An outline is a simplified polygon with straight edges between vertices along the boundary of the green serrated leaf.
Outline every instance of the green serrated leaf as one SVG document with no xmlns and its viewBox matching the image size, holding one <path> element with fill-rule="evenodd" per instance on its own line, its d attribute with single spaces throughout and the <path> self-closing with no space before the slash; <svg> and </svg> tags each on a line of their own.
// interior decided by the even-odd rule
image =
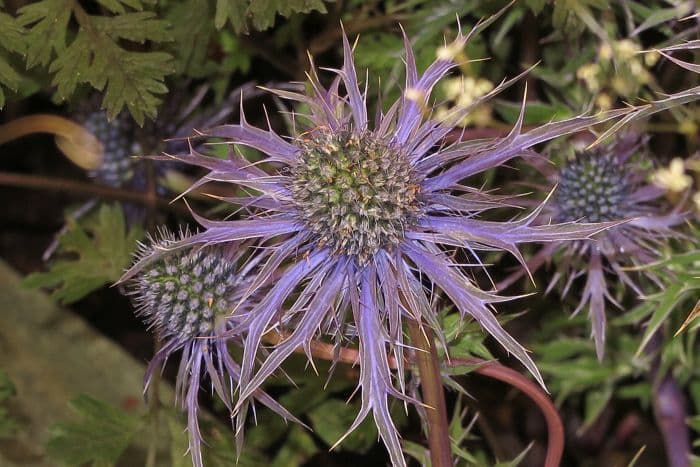
<svg viewBox="0 0 700 467">
<path fill-rule="evenodd" d="M 122 40 L 142 43 L 146 41 L 165 42 L 173 40 L 167 22 L 156 18 L 153 12 L 126 12 L 121 4 L 137 9 L 141 9 L 141 2 L 129 1 L 107 2 L 107 8 L 120 14 L 113 16 L 98 16 L 87 14 L 78 3 L 65 0 L 44 0 L 19 9 L 19 25 L 28 27 L 27 39 L 27 64 L 30 68 L 38 64 L 49 65 L 49 72 L 54 74 L 52 84 L 58 88 L 54 97 L 59 102 L 70 97 L 81 83 L 89 84 L 105 93 L 103 104 L 111 118 L 115 116 L 126 106 L 136 121 L 142 126 L 146 117 L 154 118 L 160 101 L 160 95 L 167 91 L 164 82 L 165 76 L 175 71 L 170 55 L 164 52 L 154 52 L 135 50 L 131 47 L 123 47 Z M 72 17 L 79 26 L 77 33 L 68 35 L 68 29 Z M 66 44 L 67 36 L 73 39 Z"/>
<path fill-rule="evenodd" d="M 169 23 L 163 20 L 157 18 L 155 12 L 134 12 L 132 13 L 126 13 L 113 17 L 97 16 L 91 17 L 92 22 L 99 31 L 104 34 L 115 40 L 120 39 L 124 39 L 140 43 L 147 41 L 165 42 L 173 40 L 171 32 L 169 30 Z"/>
<path fill-rule="evenodd" d="M 315 433 L 329 446 L 333 446 L 346 432 L 356 417 L 359 410 L 358 404 L 349 404 L 337 399 L 329 399 L 308 413 Z M 363 421 L 358 428 L 345 438 L 338 448 L 355 452 L 364 453 L 377 443 L 377 430 L 372 420 L 368 418 Z"/>
<path fill-rule="evenodd" d="M 533 14 L 538 15 L 541 13 L 547 3 L 547 0 L 525 0 L 525 4 L 530 8 L 533 13 Z"/>
<path fill-rule="evenodd" d="M 161 100 L 158 96 L 167 92 L 167 88 L 164 83 L 165 76 L 171 73 L 174 69 L 170 55 L 162 52 L 149 52 L 145 53 L 132 53 L 116 54 L 118 66 L 116 66 L 108 60 L 101 61 L 101 70 L 110 70 L 109 74 L 105 75 L 106 91 L 103 101 L 103 106 L 106 110 L 110 118 L 115 118 L 122 109 L 126 106 L 137 123 L 142 126 L 146 117 L 154 118 Z M 99 90 L 102 86 L 96 86 Z"/>
<path fill-rule="evenodd" d="M 236 33 L 247 33 L 247 28 L 246 19 L 249 0 L 217 0 L 216 5 L 214 25 L 217 29 L 221 29 L 229 21 L 230 21 Z"/>
<path fill-rule="evenodd" d="M 143 9 L 142 1 L 138 0 L 97 0 L 100 4 L 106 8 L 111 12 L 120 14 L 126 12 L 125 6 L 139 11 Z"/>
<path fill-rule="evenodd" d="M 24 29 L 15 18 L 5 13 L 0 12 L 0 47 L 10 52 L 24 53 L 27 45 L 24 39 L 25 30 Z"/>
<path fill-rule="evenodd" d="M 318 451 L 314 440 L 306 430 L 295 424 L 291 429 L 285 442 L 278 451 L 270 467 L 295 467 L 303 465 L 310 457 Z"/>
<path fill-rule="evenodd" d="M 225 57 L 222 62 L 221 65 L 222 70 L 228 73 L 239 71 L 246 74 L 250 69 L 251 59 L 250 55 L 243 50 L 238 39 L 227 31 L 222 31 L 219 36 L 222 49 L 225 53 Z"/>
<path fill-rule="evenodd" d="M 142 418 L 125 412 L 110 405 L 86 395 L 80 395 L 70 403 L 72 407 L 81 419 L 77 422 L 65 422 L 59 423 L 50 429 L 50 438 L 46 446 L 48 455 L 66 465 L 82 465 L 90 462 L 103 465 L 114 465 L 141 427 L 143 422 Z"/>
<path fill-rule="evenodd" d="M 143 235 L 143 230 L 136 225 L 127 230 L 123 213 L 119 204 L 109 205 L 100 206 L 95 223 L 85 225 L 75 224 L 61 237 L 58 253 L 76 255 L 76 258 L 59 260 L 52 264 L 47 272 L 33 273 L 25 278 L 24 286 L 33 288 L 40 287 L 54 288 L 53 297 L 63 304 L 73 303 L 103 285 L 116 281 L 130 262 L 136 243 Z"/>
<path fill-rule="evenodd" d="M 607 385 L 599 389 L 592 389 L 586 394 L 585 401 L 585 414 L 583 423 L 579 429 L 579 433 L 585 432 L 597 419 L 612 398 L 613 394 L 613 385 Z"/>
<path fill-rule="evenodd" d="M 564 361 L 578 354 L 592 351 L 592 345 L 589 340 L 566 337 L 539 344 L 536 347 L 536 354 L 545 355 L 548 361 Z"/>
<path fill-rule="evenodd" d="M 637 351 L 637 355 L 641 354 L 654 333 L 655 333 L 673 310 L 675 306 L 681 299 L 684 293 L 683 283 L 673 283 L 664 292 L 663 299 L 657 303 L 653 313 L 646 327 L 644 335 L 640 343 Z"/>
<path fill-rule="evenodd" d="M 65 49 L 68 24 L 71 17 L 71 11 L 70 4 L 65 0 L 43 0 L 24 6 L 18 10 L 18 21 L 20 25 L 28 28 L 26 39 L 27 48 L 26 53 L 27 68 L 32 68 L 38 65 L 46 66 L 50 63 L 54 51 L 59 54 Z"/>
<path fill-rule="evenodd" d="M 169 45 L 169 49 L 174 57 L 178 71 L 194 77 L 202 76 L 206 72 L 205 65 L 208 55 L 208 48 L 201 44 L 208 44 L 215 31 L 211 21 L 211 6 L 207 0 L 187 0 L 179 2 L 175 2 L 167 12 L 166 19 L 171 25 L 171 31 L 174 40 Z"/>
<path fill-rule="evenodd" d="M 693 9 L 695 2 L 691 1 L 687 1 L 685 2 L 681 2 L 670 8 L 666 8 L 654 9 L 645 19 L 631 34 L 635 36 L 644 31 L 674 19 L 680 19 L 690 14 Z"/>
<path fill-rule="evenodd" d="M 250 5 L 248 11 L 252 18 L 252 23 L 255 28 L 259 30 L 264 30 L 274 26 L 276 15 L 279 14 L 284 17 L 288 17 L 295 13 L 309 13 L 313 11 L 318 11 L 322 13 L 327 13 L 326 8 L 322 0 L 254 0 Z"/>
<path fill-rule="evenodd" d="M 83 76 L 81 70 L 85 70 L 89 69 L 92 58 L 90 43 L 90 39 L 84 31 L 80 31 L 73 42 L 56 59 L 50 66 L 49 71 L 55 73 L 53 84 L 57 85 L 57 90 L 55 94 L 58 100 L 66 100 L 72 95 L 79 84 L 85 81 L 86 76 Z"/>
<path fill-rule="evenodd" d="M 10 89 L 10 90 L 15 91 L 19 88 L 22 78 L 20 74 L 14 70 L 14 68 L 5 60 L 1 53 L 0 55 L 0 85 Z M 0 100 L 0 107 L 3 107 L 3 102 Z"/>
</svg>

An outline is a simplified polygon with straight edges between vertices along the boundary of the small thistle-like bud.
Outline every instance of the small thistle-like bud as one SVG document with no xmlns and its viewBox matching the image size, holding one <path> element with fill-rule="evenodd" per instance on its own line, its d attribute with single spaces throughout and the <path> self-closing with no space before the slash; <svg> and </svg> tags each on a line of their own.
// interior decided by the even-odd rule
<svg viewBox="0 0 700 467">
<path fill-rule="evenodd" d="M 140 145 L 136 140 L 136 128 L 134 123 L 129 117 L 127 113 L 122 112 L 114 120 L 109 121 L 104 111 L 97 111 L 89 113 L 82 124 L 104 145 L 104 158 L 102 164 L 97 168 L 89 172 L 90 176 L 107 185 L 116 187 L 121 186 L 130 181 L 135 176 L 135 159 L 131 156 L 138 155 L 143 151 Z"/>
<path fill-rule="evenodd" d="M 310 139 L 300 140 L 301 151 L 299 162 L 292 170 L 291 191 L 301 219 L 319 238 L 319 245 L 328 246 L 337 253 L 357 257 L 361 265 L 381 248 L 391 247 L 403 238 L 403 230 L 415 217 L 420 210 L 419 189 L 412 169 L 404 153 L 374 138 L 369 133 L 359 136 L 348 133 L 340 134 L 321 133 Z"/>
<path fill-rule="evenodd" d="M 608 152 L 589 151 L 578 153 L 559 173 L 559 185 L 555 194 L 555 202 L 558 209 L 558 220 L 562 222 L 582 221 L 587 222 L 601 222 L 618 220 L 626 217 L 630 214 L 627 210 L 627 200 L 629 195 L 634 189 L 634 181 L 625 170 L 625 166 L 618 161 L 616 155 Z"/>
<path fill-rule="evenodd" d="M 133 279 L 134 286 L 131 292 L 139 312 L 151 326 L 156 327 L 162 337 L 183 341 L 211 334 L 218 326 L 220 319 L 230 313 L 233 299 L 231 291 L 236 284 L 235 267 L 216 246 L 177 251 L 167 255 L 144 268 L 140 274 Z M 147 254 L 155 249 L 162 250 L 173 240 L 166 238 L 145 249 L 143 253 Z"/>
</svg>

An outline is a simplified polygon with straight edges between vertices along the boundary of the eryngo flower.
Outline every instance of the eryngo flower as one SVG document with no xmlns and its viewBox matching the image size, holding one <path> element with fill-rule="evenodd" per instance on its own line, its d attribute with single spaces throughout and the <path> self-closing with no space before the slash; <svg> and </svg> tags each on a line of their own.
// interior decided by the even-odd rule
<svg viewBox="0 0 700 467">
<path fill-rule="evenodd" d="M 539 166 L 551 183 L 557 185 L 556 191 L 539 218 L 545 221 L 554 220 L 558 222 L 577 221 L 592 222 L 623 221 L 590 239 L 567 242 L 554 242 L 544 247 L 528 264 L 534 270 L 551 258 L 556 258 L 558 270 L 550 282 L 548 291 L 564 278 L 563 295 L 567 294 L 576 278 L 585 276 L 586 280 L 580 301 L 573 314 L 588 306 L 591 323 L 591 331 L 599 360 L 605 355 L 606 300 L 620 307 L 607 287 L 606 272 L 639 295 L 643 295 L 642 286 L 637 277 L 644 276 L 658 283 L 653 271 L 645 269 L 634 272 L 629 270 L 660 258 L 659 248 L 667 238 L 680 235 L 674 228 L 683 223 L 686 216 L 662 200 L 665 190 L 649 182 L 650 176 L 650 163 L 644 150 L 644 141 L 637 135 L 629 133 L 605 145 L 579 151 L 559 169 Z"/>
<path fill-rule="evenodd" d="M 146 391 L 155 372 L 160 370 L 174 352 L 182 351 L 176 382 L 176 397 L 188 416 L 189 447 L 194 465 L 202 466 L 201 435 L 198 422 L 198 394 L 203 381 L 203 374 L 207 376 L 215 393 L 228 408 L 232 409 L 232 393 L 240 374 L 240 367 L 229 352 L 228 345 L 241 345 L 242 335 L 229 332 L 237 325 L 228 312 L 247 290 L 245 274 L 235 268 L 241 253 L 236 252 L 236 245 L 180 249 L 164 256 L 140 271 L 129 283 L 129 292 L 137 308 L 137 312 L 155 332 L 162 345 L 147 367 L 144 392 Z M 170 244 L 183 241 L 183 235 L 178 238 L 164 232 L 160 239 L 151 241 L 149 245 L 142 245 L 140 255 L 149 255 L 156 251 L 167 251 Z M 290 413 L 262 391 L 257 391 L 253 397 L 286 419 L 297 421 Z M 244 420 L 240 418 L 234 420 L 239 445 L 242 437 Z"/>
<path fill-rule="evenodd" d="M 305 104 L 309 114 L 294 114 L 299 133 L 289 139 L 250 125 L 241 111 L 241 124 L 220 126 L 203 134 L 260 150 L 265 155 L 258 164 L 231 150 L 227 161 L 203 156 L 192 148 L 188 154 L 166 156 L 210 170 L 195 186 L 214 181 L 235 184 L 247 195 L 223 200 L 246 207 L 242 220 L 214 221 L 197 217 L 205 231 L 169 246 L 173 249 L 198 244 L 211 245 L 255 238 L 261 266 L 250 287 L 251 291 L 277 274 L 275 285 L 248 311 L 232 310 L 246 336 L 241 367 L 237 411 L 298 346 L 309 354 L 312 339 L 328 335 L 339 344 L 356 336 L 359 342 L 362 407 L 350 431 L 371 412 L 394 465 L 405 465 L 397 431 L 389 413 L 389 396 L 407 399 L 403 377 L 404 348 L 403 325 L 407 318 L 434 329 L 440 340 L 444 338 L 431 305 L 434 289 L 441 289 L 464 317 L 472 317 L 542 383 L 541 376 L 525 349 L 499 325 L 491 304 L 509 299 L 479 288 L 464 272 L 453 252 L 463 247 L 479 266 L 479 250 L 504 249 L 520 257 L 515 245 L 522 242 L 582 239 L 600 230 L 600 225 L 567 224 L 532 226 L 534 215 L 506 223 L 478 219 L 482 212 L 503 206 L 502 199 L 461 183 L 464 179 L 501 164 L 542 142 L 601 121 L 595 117 L 581 117 L 546 125 L 523 134 L 522 113 L 511 133 L 502 139 L 445 143 L 444 139 L 470 110 L 461 107 L 440 121 L 430 118 L 429 96 L 436 83 L 456 66 L 454 56 L 477 29 L 466 35 L 460 31 L 454 42 L 444 47 L 426 71 L 419 76 L 409 41 L 405 39 L 406 84 L 402 96 L 372 123 L 367 115 L 366 92 L 361 91 L 349 42 L 343 36 L 344 62 L 328 88 L 322 85 L 314 69 L 309 72 L 310 94 L 271 89 L 280 97 Z M 275 327 L 286 335 L 255 372 L 255 363 L 264 334 Z M 392 354 L 400 369 L 394 378 L 387 361 Z M 159 256 L 147 256 L 133 269 L 137 272 Z M 491 97 L 511 82 L 502 84 L 473 104 Z"/>
<path fill-rule="evenodd" d="M 96 169 L 89 171 L 89 176 L 106 185 L 118 187 L 129 183 L 134 176 L 137 168 L 137 162 L 133 156 L 142 153 L 142 148 L 135 135 L 136 127 L 127 112 L 122 112 L 110 122 L 104 110 L 92 111 L 84 117 L 83 123 L 86 129 L 94 135 L 102 142 L 104 149 L 104 158 L 102 164 Z"/>
</svg>

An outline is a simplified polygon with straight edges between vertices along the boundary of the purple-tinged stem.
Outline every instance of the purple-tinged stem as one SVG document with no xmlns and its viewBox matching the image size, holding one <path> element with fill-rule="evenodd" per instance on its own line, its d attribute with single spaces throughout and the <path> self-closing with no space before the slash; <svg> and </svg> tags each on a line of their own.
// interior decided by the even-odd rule
<svg viewBox="0 0 700 467">
<path fill-rule="evenodd" d="M 415 320 L 409 320 L 408 327 L 412 345 L 417 349 L 415 353 L 420 376 L 422 399 L 427 406 L 425 411 L 428 425 L 427 432 L 432 467 L 449 467 L 453 465 L 447 413 L 439 361 L 432 333 L 428 326 L 420 326 Z"/>
<path fill-rule="evenodd" d="M 675 379 L 669 371 L 654 389 L 653 394 L 653 402 L 654 414 L 658 428 L 661 432 L 666 452 L 669 467 L 691 467 L 690 459 L 691 447 L 688 427 L 686 421 L 687 415 L 685 396 Z"/>
<path fill-rule="evenodd" d="M 689 429 L 686 420 L 688 416 L 685 396 L 670 371 L 665 374 L 661 374 L 661 362 L 660 352 L 663 341 L 663 330 L 661 329 L 653 334 L 644 352 L 650 355 L 656 354 L 651 366 L 650 375 L 653 387 L 652 391 L 653 397 L 652 403 L 655 420 L 663 440 L 669 467 L 691 467 L 690 461 L 691 447 Z"/>
</svg>

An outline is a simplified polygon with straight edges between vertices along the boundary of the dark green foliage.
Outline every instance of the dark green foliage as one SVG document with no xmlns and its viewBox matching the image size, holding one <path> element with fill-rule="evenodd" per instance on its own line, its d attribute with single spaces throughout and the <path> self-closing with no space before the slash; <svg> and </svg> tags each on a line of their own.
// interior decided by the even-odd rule
<svg viewBox="0 0 700 467">
<path fill-rule="evenodd" d="M 143 235 L 142 229 L 137 226 L 127 227 L 122 208 L 117 204 L 111 205 L 104 204 L 99 209 L 95 216 L 82 223 L 72 222 L 68 230 L 60 239 L 59 254 L 69 256 L 64 259 L 60 259 L 51 264 L 48 271 L 30 274 L 25 280 L 24 285 L 28 287 L 46 287 L 53 288 L 53 295 L 56 300 L 64 304 L 73 303 L 98 288 L 116 281 L 121 275 L 130 262 L 137 242 Z"/>
<path fill-rule="evenodd" d="M 345 433 L 354 420 L 359 409 L 359 405 L 355 403 L 350 404 L 338 399 L 330 399 L 315 407 L 308 415 L 316 433 L 328 446 L 333 446 Z M 339 445 L 339 449 L 360 453 L 364 453 L 375 445 L 378 436 L 376 428 L 370 419 L 366 419 L 357 430 L 353 432 Z"/>
<path fill-rule="evenodd" d="M 287 17 L 295 13 L 309 13 L 313 11 L 326 12 L 326 8 L 322 0 L 216 0 L 215 27 L 220 28 L 230 21 L 235 33 L 248 32 L 248 18 L 252 27 L 258 30 L 264 30 L 273 26 L 277 14 Z"/>
<path fill-rule="evenodd" d="M 104 92 L 103 106 L 113 118 L 126 106 L 139 124 L 143 124 L 146 117 L 153 118 L 160 102 L 160 96 L 167 91 L 163 78 L 173 71 L 170 54 L 162 52 L 140 51 L 124 47 L 127 42 L 138 44 L 167 42 L 172 39 L 166 22 L 156 18 L 156 13 L 147 11 L 128 11 L 121 2 L 113 1 L 103 2 L 105 6 L 117 14 L 100 16 L 88 14 L 78 3 L 65 0 L 44 0 L 22 7 L 18 13 L 18 22 L 27 29 L 25 40 L 27 47 L 27 66 L 31 68 L 38 65 L 48 66 L 48 71 L 53 75 L 52 84 L 57 87 L 53 98 L 59 101 L 69 98 L 82 83 Z M 72 18 L 78 23 L 78 31 L 74 34 L 69 31 L 69 22 Z M 138 10 L 143 8 L 142 2 L 122 2 L 127 5 Z"/>
<path fill-rule="evenodd" d="M 3 87 L 13 91 L 17 91 L 21 84 L 22 77 L 12 64 L 11 59 L 17 57 L 17 54 L 24 54 L 26 49 L 26 44 L 23 37 L 24 30 L 16 19 L 0 10 L 0 109 L 4 106 L 6 97 L 4 92 Z M 0 1 L 0 8 L 2 3 Z"/>
<path fill-rule="evenodd" d="M 6 372 L 0 369 L 0 439 L 11 437 L 18 429 L 17 421 L 9 414 L 7 409 L 5 406 L 17 392 L 15 385 L 12 382 Z"/>
<path fill-rule="evenodd" d="M 63 465 L 72 466 L 88 463 L 95 465 L 106 466 L 115 465 L 122 454 L 141 427 L 143 422 L 141 417 L 127 413 L 98 400 L 86 395 L 81 395 L 72 401 L 71 405 L 81 420 L 73 422 L 62 422 L 51 428 L 51 437 L 46 446 L 48 454 L 54 459 L 60 461 Z"/>
</svg>

